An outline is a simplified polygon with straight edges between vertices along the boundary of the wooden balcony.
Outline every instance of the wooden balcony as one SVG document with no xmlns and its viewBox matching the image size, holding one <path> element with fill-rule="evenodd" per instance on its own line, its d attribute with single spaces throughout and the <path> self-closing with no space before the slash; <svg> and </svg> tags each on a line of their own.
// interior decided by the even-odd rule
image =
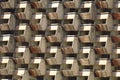
<svg viewBox="0 0 120 80">
<path fill-rule="evenodd" d="M 97 18 L 96 23 L 96 27 L 98 31 L 111 31 L 112 29 L 113 24 L 113 20 L 111 14 L 106 13 L 102 13 L 98 15 Z"/>
<path fill-rule="evenodd" d="M 63 60 L 63 55 L 61 51 L 61 49 L 56 46 L 52 46 L 48 49 L 48 53 L 46 59 L 46 60 L 49 65 L 61 65 Z"/>
<path fill-rule="evenodd" d="M 94 48 L 96 53 L 99 54 L 110 54 L 112 51 L 112 43 L 111 38 L 106 35 L 102 35 L 96 39 L 97 43 L 95 44 L 95 48 Z"/>
<path fill-rule="evenodd" d="M 39 76 L 47 74 L 46 73 L 46 65 L 44 59 L 43 59 L 40 57 L 34 57 L 32 60 L 31 58 L 30 69 L 29 71 L 32 76 Z"/>
<path fill-rule="evenodd" d="M 47 14 L 48 18 L 51 20 L 59 20 L 63 19 L 64 10 L 63 9 L 63 5 L 58 1 L 52 1 L 49 5 L 48 3 L 49 8 Z"/>
<path fill-rule="evenodd" d="M 79 60 L 80 64 L 84 66 L 89 65 L 94 65 L 95 61 L 95 55 L 94 50 L 89 47 L 83 47 L 80 51 L 78 55 L 79 56 Z"/>
<path fill-rule="evenodd" d="M 14 72 L 14 64 L 12 60 L 13 59 L 11 59 L 8 57 L 1 57 L 0 62 L 0 75 L 12 75 Z"/>
<path fill-rule="evenodd" d="M 38 9 L 43 9 L 47 8 L 47 7 L 49 0 L 31 0 L 32 3 L 31 3 L 33 7 L 33 8 Z"/>
<path fill-rule="evenodd" d="M 84 1 L 81 5 L 80 9 L 81 7 L 80 12 L 79 14 L 80 16 L 83 20 L 94 20 L 96 17 L 96 10 L 95 12 L 96 8 L 92 1 L 91 2 L 89 1 Z"/>
<path fill-rule="evenodd" d="M 63 3 L 66 8 L 79 8 L 80 2 L 81 4 L 81 0 L 64 0 L 64 3 Z"/>
<path fill-rule="evenodd" d="M 70 57 L 66 57 L 66 59 L 65 59 L 63 64 L 62 65 L 62 72 L 64 76 L 78 76 L 79 70 L 79 66 L 77 60 L 75 60 L 75 59 L 71 57 L 70 59 Z"/>
<path fill-rule="evenodd" d="M 120 66 L 120 58 L 114 58 L 116 59 L 112 59 L 112 64 L 115 66 Z"/>
<path fill-rule="evenodd" d="M 82 69 L 80 72 L 79 76 L 81 76 L 77 79 L 84 80 L 95 80 L 94 72 L 93 72 L 89 69 Z"/>
<path fill-rule="evenodd" d="M 115 12 L 113 13 L 112 14 L 113 18 L 116 20 L 120 20 L 120 13 L 119 12 Z"/>
<path fill-rule="evenodd" d="M 56 69 L 51 69 L 47 71 L 48 78 L 47 76 L 46 79 L 51 80 L 63 80 L 63 79 L 62 75 L 60 71 Z"/>
<path fill-rule="evenodd" d="M 117 70 L 113 72 L 113 77 L 117 77 L 115 78 L 120 77 L 120 70 Z"/>
<path fill-rule="evenodd" d="M 110 0 L 96 0 L 96 5 L 101 9 L 107 9 L 105 8 L 109 9 L 113 8 L 113 7 L 114 3 L 113 5 L 114 1 L 115 0 L 108 1 Z"/>
<path fill-rule="evenodd" d="M 29 42 L 31 38 L 31 30 L 30 26 L 27 26 L 29 25 L 25 23 L 21 23 L 16 27 L 15 40 L 18 42 Z"/>
<path fill-rule="evenodd" d="M 30 49 L 32 53 L 45 53 L 46 51 L 46 41 L 45 37 L 43 37 L 40 35 L 35 35 L 32 39 L 32 40 L 31 44 Z"/>
<path fill-rule="evenodd" d="M 113 42 L 118 43 L 120 42 L 120 36 L 118 35 L 114 36 L 111 37 Z"/>
<path fill-rule="evenodd" d="M 34 15 L 33 13 L 32 19 L 30 23 L 32 30 L 36 31 L 40 30 L 45 31 L 48 23 L 46 15 L 42 13 L 38 12 L 37 11 Z"/>
<path fill-rule="evenodd" d="M 78 38 L 74 36 L 66 36 L 64 39 L 63 46 L 62 44 L 62 49 L 63 53 L 68 54 L 74 54 L 78 53 L 78 47 L 79 45 Z"/>
<path fill-rule="evenodd" d="M 57 24 L 51 24 L 48 28 L 48 30 L 46 34 L 46 39 L 47 37 L 48 42 L 61 42 L 63 37 L 63 32 L 62 27 Z"/>
<path fill-rule="evenodd" d="M 15 49 L 15 58 L 14 59 L 17 64 L 29 64 L 30 62 L 31 55 L 30 52 L 29 48 L 28 48 L 25 46 L 19 46 L 19 47 Z"/>
<path fill-rule="evenodd" d="M 108 77 L 111 76 L 112 72 L 111 70 L 113 70 L 111 69 L 111 62 L 105 58 L 101 58 L 101 59 L 99 59 L 98 61 L 96 61 L 96 64 L 97 64 L 96 66 L 95 69 L 97 69 L 95 71 L 96 76 L 98 76 L 98 77 Z M 97 65 L 98 65 L 98 66 Z"/>
<path fill-rule="evenodd" d="M 115 47 L 115 49 L 113 49 L 113 53 L 118 55 L 119 53 L 120 55 L 120 47 Z"/>
<path fill-rule="evenodd" d="M 15 8 L 16 2 L 16 0 L 4 0 L 0 2 L 0 7 L 1 5 L 2 9 L 6 9 Z"/>
<path fill-rule="evenodd" d="M 119 43 L 120 42 L 120 38 L 119 33 L 120 35 L 119 31 L 120 33 L 120 24 L 117 24 L 116 26 L 115 24 L 114 31 L 112 34 L 111 38 L 114 43 Z"/>
<path fill-rule="evenodd" d="M 1 36 L 0 39 L 0 52 L 3 53 L 10 53 L 14 52 L 14 46 L 15 48 L 14 44 L 14 40 L 12 36 L 8 34 L 5 35 L 5 34 Z"/>
<path fill-rule="evenodd" d="M 113 52 L 111 62 L 113 66 L 119 66 L 120 64 L 120 56 L 119 58 L 120 52 L 120 47 L 115 47 L 117 48 L 113 49 Z"/>
<path fill-rule="evenodd" d="M 113 18 L 113 19 L 118 20 L 120 20 L 120 1 L 118 1 L 114 4 L 115 6 L 115 8 L 112 14 Z"/>
<path fill-rule="evenodd" d="M 18 19 L 25 20 L 30 20 L 31 19 L 31 15 L 32 13 L 30 4 L 26 1 L 21 1 L 17 6 L 16 15 Z"/>
<path fill-rule="evenodd" d="M 77 31 L 80 24 L 80 20 L 77 14 L 73 12 L 69 12 L 64 15 L 64 19 L 65 19 L 63 23 L 63 27 L 65 31 Z"/>
<path fill-rule="evenodd" d="M 23 80 L 29 80 L 30 76 L 28 70 L 27 70 L 24 68 L 19 68 L 16 70 L 15 71 L 14 75 L 15 75 L 14 79 Z"/>
<path fill-rule="evenodd" d="M 2 31 L 7 30 L 14 30 L 15 26 L 15 21 L 16 23 L 14 15 L 9 12 L 3 12 L 5 13 L 1 15 L 1 19 L 0 28 Z"/>
<path fill-rule="evenodd" d="M 95 40 L 95 28 L 90 24 L 84 24 L 80 27 L 80 31 L 79 38 L 82 43 L 87 43 L 96 41 Z"/>
</svg>

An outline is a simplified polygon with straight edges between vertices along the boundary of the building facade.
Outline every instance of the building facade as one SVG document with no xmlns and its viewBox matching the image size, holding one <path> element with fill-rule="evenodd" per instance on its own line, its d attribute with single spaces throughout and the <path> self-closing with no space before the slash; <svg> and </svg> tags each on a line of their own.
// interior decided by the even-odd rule
<svg viewBox="0 0 120 80">
<path fill-rule="evenodd" d="M 120 0 L 0 0 L 0 80 L 120 80 L 120 20 Z"/>
</svg>

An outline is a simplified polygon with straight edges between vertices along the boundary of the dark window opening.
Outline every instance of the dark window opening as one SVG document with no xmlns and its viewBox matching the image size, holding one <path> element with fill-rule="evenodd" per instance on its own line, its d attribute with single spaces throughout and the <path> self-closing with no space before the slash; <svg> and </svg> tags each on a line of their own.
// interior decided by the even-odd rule
<svg viewBox="0 0 120 80">
<path fill-rule="evenodd" d="M 44 80 L 44 76 L 37 76 L 37 80 Z"/>
<path fill-rule="evenodd" d="M 102 53 L 101 58 L 110 58 L 110 55 L 108 54 L 103 54 Z"/>
<path fill-rule="evenodd" d="M 76 80 L 76 77 L 68 77 L 67 80 Z"/>
<path fill-rule="evenodd" d="M 80 36 L 84 35 L 88 35 L 89 33 L 89 31 L 80 31 Z"/>
<path fill-rule="evenodd" d="M 89 12 L 89 9 L 91 8 L 82 8 L 81 11 L 81 12 L 85 13 L 83 12 Z"/>
</svg>

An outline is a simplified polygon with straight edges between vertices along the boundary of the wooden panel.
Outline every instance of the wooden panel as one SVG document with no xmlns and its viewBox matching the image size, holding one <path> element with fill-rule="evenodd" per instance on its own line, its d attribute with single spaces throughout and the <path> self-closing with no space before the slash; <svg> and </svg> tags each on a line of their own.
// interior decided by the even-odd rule
<svg viewBox="0 0 120 80">
<path fill-rule="evenodd" d="M 67 54 L 68 53 L 74 53 L 73 48 L 71 47 L 66 47 L 62 48 L 63 52 Z"/>
<path fill-rule="evenodd" d="M 120 66 L 120 59 L 113 59 L 112 62 L 113 65 L 116 66 Z"/>
<path fill-rule="evenodd" d="M 58 19 L 58 14 L 55 12 L 51 13 L 53 12 L 49 13 L 48 14 L 49 19 Z"/>
<path fill-rule="evenodd" d="M 84 43 L 87 42 L 85 43 L 89 42 L 92 42 L 92 39 L 91 41 L 89 36 L 79 36 L 80 41 Z"/>
<path fill-rule="evenodd" d="M 30 69 L 29 71 L 30 75 L 35 76 L 37 76 L 37 73 L 35 69 Z"/>
<path fill-rule="evenodd" d="M 58 42 L 58 40 L 56 36 L 47 36 L 47 40 L 50 42 Z"/>
<path fill-rule="evenodd" d="M 65 2 L 64 3 L 65 7 L 68 8 L 75 8 L 75 3 L 72 1 L 67 1 Z"/>
<path fill-rule="evenodd" d="M 32 2 L 32 6 L 35 8 L 43 8 L 42 3 L 39 1 L 35 1 L 37 2 Z"/>
<path fill-rule="evenodd" d="M 118 42 L 116 43 L 120 42 L 120 37 L 116 36 L 113 36 L 111 37 L 113 42 Z"/>
<path fill-rule="evenodd" d="M 99 8 L 108 8 L 108 3 L 105 1 L 97 1 L 96 4 Z"/>
<path fill-rule="evenodd" d="M 31 46 L 33 47 L 30 47 L 31 52 L 34 53 L 40 53 L 41 51 L 40 47 L 36 46 Z"/>
<path fill-rule="evenodd" d="M 113 18 L 116 20 L 120 20 L 120 13 L 118 12 L 116 12 L 112 14 Z"/>
</svg>

